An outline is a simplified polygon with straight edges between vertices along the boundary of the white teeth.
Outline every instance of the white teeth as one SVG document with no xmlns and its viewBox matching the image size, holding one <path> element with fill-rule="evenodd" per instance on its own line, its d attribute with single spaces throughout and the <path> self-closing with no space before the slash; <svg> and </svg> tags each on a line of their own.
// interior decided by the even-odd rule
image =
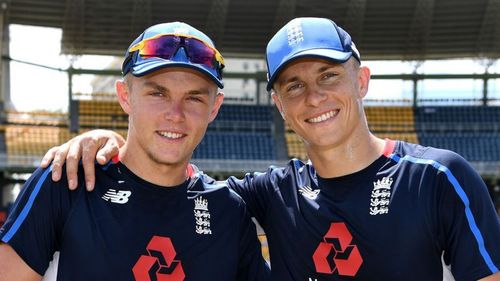
<svg viewBox="0 0 500 281">
<path fill-rule="evenodd" d="M 318 123 L 329 119 L 337 115 L 339 111 L 337 110 L 333 111 L 331 111 L 323 114 L 317 117 L 306 120 L 307 122 L 314 123 Z"/>
<path fill-rule="evenodd" d="M 167 138 L 173 139 L 177 139 L 182 137 L 183 135 L 178 133 L 166 132 L 159 132 L 160 135 Z"/>
</svg>

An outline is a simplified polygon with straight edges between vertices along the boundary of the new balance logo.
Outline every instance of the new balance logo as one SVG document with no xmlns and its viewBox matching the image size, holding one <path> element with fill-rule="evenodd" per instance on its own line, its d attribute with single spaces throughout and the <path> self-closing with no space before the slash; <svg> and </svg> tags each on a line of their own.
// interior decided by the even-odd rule
<svg viewBox="0 0 500 281">
<path fill-rule="evenodd" d="M 313 191 L 311 187 L 307 186 L 304 186 L 299 188 L 299 193 L 305 197 L 310 199 L 315 200 L 317 197 L 320 191 L 319 189 L 314 190 Z"/>
<path fill-rule="evenodd" d="M 102 197 L 105 201 L 109 201 L 112 203 L 123 204 L 127 203 L 131 194 L 131 191 L 127 191 L 121 190 L 118 191 L 114 189 L 108 189 L 108 190 Z"/>
</svg>

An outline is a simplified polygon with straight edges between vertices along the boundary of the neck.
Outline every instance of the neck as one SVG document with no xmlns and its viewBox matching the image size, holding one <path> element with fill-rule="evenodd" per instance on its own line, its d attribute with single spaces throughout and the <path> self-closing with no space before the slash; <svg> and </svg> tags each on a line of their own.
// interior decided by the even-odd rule
<svg viewBox="0 0 500 281">
<path fill-rule="evenodd" d="M 132 172 L 139 177 L 151 183 L 161 186 L 168 187 L 180 185 L 188 178 L 187 171 L 187 166 L 189 163 L 189 159 L 182 163 L 169 164 L 157 162 L 144 155 L 140 156 L 127 149 L 127 144 L 121 148 L 119 153 L 120 161 Z"/>
<path fill-rule="evenodd" d="M 324 178 L 330 178 L 342 176 L 354 173 L 367 167 L 383 154 L 383 152 L 385 145 L 385 141 L 372 135 L 368 130 L 364 134 L 352 137 L 348 140 L 337 146 L 328 148 L 307 147 L 307 153 L 318 175 Z"/>
</svg>

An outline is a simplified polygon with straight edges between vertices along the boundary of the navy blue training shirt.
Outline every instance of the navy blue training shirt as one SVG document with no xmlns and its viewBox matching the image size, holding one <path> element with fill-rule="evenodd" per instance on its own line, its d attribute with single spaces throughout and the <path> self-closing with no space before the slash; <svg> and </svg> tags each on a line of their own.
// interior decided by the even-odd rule
<svg viewBox="0 0 500 281">
<path fill-rule="evenodd" d="M 266 233 L 268 241 L 273 280 L 280 281 L 366 280 L 443 281 L 442 259 L 451 266 L 451 271 L 457 281 L 477 280 L 499 271 L 500 263 L 500 224 L 485 185 L 481 178 L 463 158 L 453 152 L 399 141 L 395 142 L 388 140 L 384 154 L 365 169 L 349 175 L 333 178 L 322 178 L 317 175 L 312 165 L 293 160 L 284 168 L 271 168 L 265 173 L 248 174 L 243 180 L 232 178 L 228 179 L 229 186 L 240 194 Z"/>
<path fill-rule="evenodd" d="M 166 188 L 149 183 L 133 174 L 120 162 L 111 162 L 105 166 L 96 165 L 96 189 L 92 192 L 87 192 L 82 187 L 73 192 L 68 189 L 66 181 L 52 182 L 50 169 L 38 169 L 26 183 L 16 202 L 12 212 L 0 232 L 1 241 L 9 244 L 32 269 L 43 276 L 55 251 L 60 251 L 57 280 L 77 281 L 104 280 L 121 280 L 151 281 L 158 280 L 185 281 L 213 280 L 217 281 L 254 280 L 268 280 L 269 270 L 262 257 L 254 225 L 251 221 L 245 203 L 238 195 L 223 185 L 209 184 L 205 174 L 195 173 L 184 183 L 178 186 Z M 80 166 L 79 185 L 83 186 L 83 171 Z"/>
</svg>

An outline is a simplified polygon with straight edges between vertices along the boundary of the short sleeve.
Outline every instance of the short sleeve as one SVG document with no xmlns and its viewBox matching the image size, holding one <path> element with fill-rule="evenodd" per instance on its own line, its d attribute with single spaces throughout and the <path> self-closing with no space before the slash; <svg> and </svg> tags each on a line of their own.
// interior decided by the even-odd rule
<svg viewBox="0 0 500 281">
<path fill-rule="evenodd" d="M 5 223 L 0 230 L 0 238 L 3 243 L 9 244 L 24 261 L 34 270 L 41 275 L 43 275 L 49 264 L 53 256 L 54 252 L 58 250 L 61 231 L 63 226 L 63 217 L 69 211 L 69 191 L 67 186 L 59 186 L 62 184 L 52 182 L 51 177 L 51 168 L 43 169 L 38 168 L 32 175 L 23 186 L 22 190 L 17 198 Z"/>
<path fill-rule="evenodd" d="M 485 184 L 479 175 L 466 160 L 454 153 L 450 153 L 446 159 L 441 160 L 440 176 L 441 192 L 438 209 L 442 232 L 441 240 L 444 244 L 445 249 L 445 261 L 450 264 L 452 272 L 456 280 L 476 280 L 490 275 L 498 271 L 500 266 L 500 222 Z"/>
</svg>

